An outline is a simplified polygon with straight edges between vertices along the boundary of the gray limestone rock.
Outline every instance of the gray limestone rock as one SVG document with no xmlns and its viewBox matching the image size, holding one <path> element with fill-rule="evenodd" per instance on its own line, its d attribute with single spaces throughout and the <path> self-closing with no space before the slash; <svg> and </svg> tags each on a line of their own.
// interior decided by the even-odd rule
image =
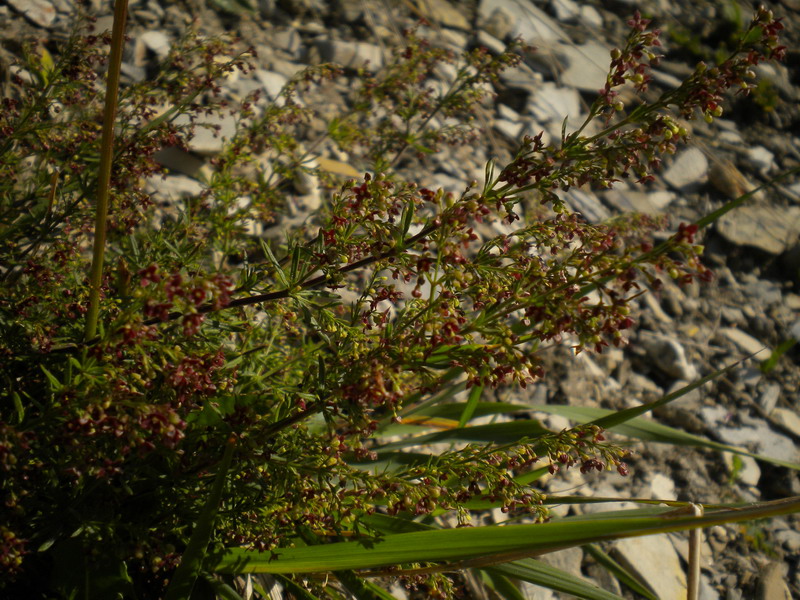
<svg viewBox="0 0 800 600">
<path fill-rule="evenodd" d="M 617 541 L 612 550 L 612 556 L 638 576 L 662 600 L 686 600 L 686 576 L 681 566 L 679 557 L 668 537 L 661 535 L 635 537 Z"/>
<path fill-rule="evenodd" d="M 500 39 L 507 37 L 520 37 L 526 42 L 536 45 L 544 42 L 558 40 L 570 41 L 568 37 L 564 32 L 558 22 L 552 18 L 528 0 L 481 0 L 478 12 L 479 25 Z M 502 28 L 497 25 L 498 21 L 502 23 Z"/>
<path fill-rule="evenodd" d="M 236 134 L 237 119 L 228 113 L 216 113 L 211 115 L 203 116 L 198 119 L 194 136 L 188 142 L 189 149 L 201 155 L 215 155 L 222 151 L 226 140 L 230 139 Z M 190 118 L 184 114 L 175 119 L 176 125 L 184 125 L 190 123 Z"/>
<path fill-rule="evenodd" d="M 47 0 L 7 0 L 8 4 L 34 24 L 43 28 L 49 28 L 53 26 L 57 17 L 57 11 L 54 5 Z"/>
<path fill-rule="evenodd" d="M 646 351 L 648 356 L 662 372 L 676 379 L 691 381 L 697 378 L 697 370 L 687 359 L 684 348 L 677 339 L 657 334 L 647 331 L 642 331 L 639 335 L 640 342 Z"/>
<path fill-rule="evenodd" d="M 646 192 L 630 189 L 612 189 L 601 193 L 601 197 L 603 201 L 611 206 L 621 213 L 627 213 L 634 212 L 652 215 L 663 214 L 670 203 L 674 201 L 676 197 L 675 193 L 664 190 L 651 192 Z"/>
<path fill-rule="evenodd" d="M 725 327 L 719 329 L 718 333 L 733 343 L 743 352 L 749 355 L 753 355 L 754 360 L 759 361 L 766 360 L 771 355 L 771 350 L 764 344 L 752 336 L 741 330 L 735 328 Z"/>
<path fill-rule="evenodd" d="M 344 41 L 327 39 L 315 41 L 315 46 L 319 52 L 321 61 L 335 63 L 353 69 L 366 68 L 373 71 L 380 69 L 383 65 L 383 56 L 380 48 L 376 45 L 363 42 Z"/>
<path fill-rule="evenodd" d="M 697 188 L 705 182 L 709 167 L 708 161 L 702 151 L 695 147 L 691 147 L 680 152 L 672 163 L 664 173 L 663 178 L 670 186 L 679 191 L 691 191 Z"/>
<path fill-rule="evenodd" d="M 780 208 L 767 205 L 743 205 L 721 217 L 717 223 L 717 230 L 728 242 L 739 245 L 753 247 L 773 255 L 779 255 L 794 245 L 800 237 L 800 207 L 794 206 Z"/>
</svg>

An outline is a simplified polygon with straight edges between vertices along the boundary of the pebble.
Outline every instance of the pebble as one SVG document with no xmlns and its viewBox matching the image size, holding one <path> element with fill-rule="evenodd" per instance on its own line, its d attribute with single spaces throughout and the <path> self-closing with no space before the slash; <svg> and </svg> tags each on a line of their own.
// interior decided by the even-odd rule
<svg viewBox="0 0 800 600">
<path fill-rule="evenodd" d="M 570 23 L 575 22 L 580 14 L 581 7 L 573 0 L 550 0 L 550 7 L 558 20 Z"/>
<path fill-rule="evenodd" d="M 774 162 L 775 158 L 774 154 L 762 146 L 754 146 L 746 150 L 745 155 L 747 161 L 749 165 L 762 175 L 767 175 L 771 171 L 774 166 Z"/>
<path fill-rule="evenodd" d="M 8 4 L 34 24 L 43 28 L 49 28 L 53 26 L 57 17 L 57 11 L 53 4 L 47 0 L 7 0 Z"/>
<path fill-rule="evenodd" d="M 470 24 L 463 11 L 458 9 L 452 4 L 446 0 L 425 0 L 424 2 L 420 2 L 418 6 L 423 16 L 432 21 L 437 22 L 446 27 L 464 30 L 470 30 Z"/>
<path fill-rule="evenodd" d="M 564 71 L 555 78 L 563 84 L 588 93 L 595 93 L 603 87 L 606 81 L 610 56 L 610 47 L 595 41 L 591 41 L 583 45 L 565 44 L 560 44 L 557 54 L 565 67 Z"/>
<path fill-rule="evenodd" d="M 686 600 L 686 576 L 682 568 L 678 554 L 666 535 L 652 535 L 648 536 L 627 538 L 616 542 L 611 552 L 614 558 L 633 573 L 662 600 Z"/>
<path fill-rule="evenodd" d="M 603 222 L 611 218 L 611 214 L 609 212 L 592 192 L 586 191 L 579 189 L 573 188 L 566 192 L 559 192 L 557 193 L 573 211 L 581 214 L 588 222 L 596 224 Z"/>
<path fill-rule="evenodd" d="M 639 335 L 639 342 L 646 351 L 648 356 L 662 372 L 676 379 L 691 381 L 697 378 L 697 369 L 688 361 L 684 348 L 677 339 L 647 331 L 641 331 Z"/>
<path fill-rule="evenodd" d="M 208 156 L 219 154 L 222 150 L 226 141 L 232 138 L 236 133 L 237 119 L 225 111 L 198 118 L 194 136 L 188 142 L 189 149 L 201 155 Z M 191 122 L 187 115 L 181 115 L 174 120 L 177 125 L 185 125 Z"/>
<path fill-rule="evenodd" d="M 771 350 L 758 340 L 752 336 L 739 329 L 727 327 L 719 329 L 718 333 L 732 342 L 742 351 L 749 355 L 754 355 L 753 359 L 759 361 L 766 360 L 771 354 Z"/>
<path fill-rule="evenodd" d="M 784 564 L 776 562 L 771 562 L 766 568 L 761 571 L 759 581 L 756 592 L 756 600 L 792 600 L 792 595 L 786 583 L 786 569 Z"/>
<path fill-rule="evenodd" d="M 719 219 L 716 224 L 717 230 L 728 242 L 738 245 L 752 247 L 772 255 L 779 255 L 794 245 L 800 237 L 800 207 L 796 206 L 781 208 L 765 205 L 759 206 L 745 204 L 729 212 Z"/>
<path fill-rule="evenodd" d="M 543 124 L 556 123 L 559 128 L 557 134 L 560 138 L 560 130 L 561 124 L 565 117 L 574 124 L 578 124 L 581 110 L 579 93 L 573 88 L 563 87 L 551 82 L 544 82 L 538 87 L 536 92 L 531 97 L 527 105 L 528 112 L 533 115 L 536 120 Z"/>
<path fill-rule="evenodd" d="M 138 44 L 140 41 L 146 48 L 161 58 L 167 57 L 171 47 L 171 43 L 169 37 L 162 31 L 156 31 L 155 30 L 145 32 L 136 38 Z"/>
<path fill-rule="evenodd" d="M 257 69 L 255 72 L 255 76 L 260 83 L 267 94 L 269 99 L 274 101 L 277 100 L 280 93 L 289 80 L 285 75 L 274 71 L 269 71 L 262 69 Z"/>
<path fill-rule="evenodd" d="M 696 147 L 690 147 L 680 152 L 672 163 L 664 173 L 663 178 L 670 186 L 679 191 L 684 192 L 692 191 L 696 189 L 705 182 L 708 173 L 709 167 L 708 161 L 704 153 Z"/>
<path fill-rule="evenodd" d="M 604 21 L 602 16 L 598 10 L 592 6 L 584 4 L 580 6 L 580 17 L 579 22 L 599 29 L 604 26 Z"/>
<path fill-rule="evenodd" d="M 315 46 L 319 53 L 321 61 L 335 63 L 351 69 L 364 68 L 374 72 L 383 66 L 383 55 L 380 47 L 369 43 L 326 39 L 316 41 Z"/>
<path fill-rule="evenodd" d="M 652 215 L 663 214 L 668 206 L 675 200 L 676 196 L 673 192 L 663 190 L 651 192 L 645 192 L 638 190 L 619 188 L 603 191 L 600 196 L 604 202 L 610 205 L 620 213 L 628 213 L 633 212 Z"/>
<path fill-rule="evenodd" d="M 528 0 L 481 0 L 478 11 L 479 25 L 483 25 L 489 32 L 501 39 L 508 37 L 520 37 L 526 42 L 536 45 L 549 41 L 562 40 L 568 41 L 569 37 L 564 32 L 559 23 Z M 503 21 L 505 31 L 498 31 L 497 21 Z"/>
<path fill-rule="evenodd" d="M 759 397 L 758 402 L 765 412 L 766 414 L 770 414 L 775 407 L 780 396 L 781 386 L 775 382 L 771 384 L 767 384 Z"/>
<path fill-rule="evenodd" d="M 736 481 L 745 485 L 753 487 L 758 485 L 761 475 L 761 470 L 756 460 L 749 456 L 729 453 L 725 451 L 723 458 L 730 474 L 735 477 Z"/>
<path fill-rule="evenodd" d="M 771 415 L 775 421 L 796 435 L 800 437 L 800 418 L 795 411 L 785 408 L 776 408 L 772 411 Z"/>
</svg>

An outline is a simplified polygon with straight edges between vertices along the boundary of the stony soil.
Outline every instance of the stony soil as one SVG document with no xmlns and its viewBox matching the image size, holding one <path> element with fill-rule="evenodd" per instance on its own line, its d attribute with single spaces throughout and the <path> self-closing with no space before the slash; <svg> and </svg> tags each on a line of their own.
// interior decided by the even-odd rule
<svg viewBox="0 0 800 600">
<path fill-rule="evenodd" d="M 388 0 L 252 0 L 253 12 L 224 10 L 251 0 L 131 1 L 131 39 L 125 59 L 128 80 L 146 78 L 149 66 L 195 17 L 205 33 L 232 31 L 259 49 L 260 71 L 248 82 L 230 83 L 231 95 L 262 87 L 268 96 L 303 65 L 326 60 L 379 62 L 402 28 L 422 16 L 431 23 L 423 29 L 433 42 L 458 50 L 476 44 L 496 46 L 516 35 L 526 36 L 540 51 L 538 57 L 497 86 L 495 103 L 484 108 L 485 133 L 482 145 L 439 157 L 433 166 L 410 162 L 404 167 L 428 186 L 461 190 L 464 182 L 482 173 L 487 157 L 506 158 L 523 132 L 558 131 L 566 108 L 583 113 L 600 85 L 608 50 L 625 38 L 625 18 L 638 8 L 664 30 L 663 74 L 652 94 L 687 74 L 700 57 L 711 61 L 749 17 L 749 6 L 736 11 L 737 1 L 616 0 L 575 3 L 571 0 L 392 1 Z M 800 183 L 796 177 L 782 180 L 713 228 L 705 236 L 707 264 L 718 274 L 712 285 L 671 287 L 642 301 L 637 330 L 627 348 L 574 360 L 566 346 L 550 349 L 548 382 L 526 391 L 497 390 L 502 399 L 621 408 L 652 400 L 690 380 L 754 353 L 762 359 L 783 340 L 800 337 Z M 786 63 L 758 69 L 764 82 L 756 95 L 733 99 L 723 119 L 693 125 L 692 146 L 664 164 L 663 177 L 646 189 L 620 187 L 606 194 L 588 190 L 569 201 L 591 221 L 629 210 L 669 212 L 675 223 L 697 219 L 742 192 L 800 163 L 800 1 L 772 2 L 776 14 L 785 16 Z M 800 356 L 795 347 L 765 376 L 754 359 L 655 415 L 659 421 L 685 431 L 798 463 Z M 659 498 L 712 502 L 767 500 L 800 494 L 798 472 L 745 458 L 733 462 L 716 451 L 636 444 L 630 478 L 606 475 L 588 480 L 576 474 L 550 479 L 546 489 L 589 495 Z M 800 597 L 800 535 L 795 517 L 744 526 L 717 527 L 707 532 L 701 599 Z M 51 47 L 68 32 L 72 0 L 0 1 L 0 75 L 8 77 L 21 40 L 32 37 L 49 41 Z M 622 543 L 608 549 L 647 578 L 653 566 L 666 575 L 672 560 L 681 570 L 686 538 L 676 536 L 633 547 Z M 590 576 L 617 593 L 631 594 L 607 580 L 580 550 L 560 554 L 550 559 L 563 568 Z M 101 28 L 111 23 L 105 2 L 89 2 Z M 338 53 L 328 40 L 363 43 L 348 53 Z M 558 597 L 531 587 L 525 591 L 531 599 Z M 553 427 L 567 426 L 562 418 L 539 415 Z M 216 151 L 197 147 L 194 159 L 205 160 Z M 667 583 L 656 583 L 664 598 L 676 597 Z M 170 178 L 185 193 L 187 181 Z"/>
</svg>

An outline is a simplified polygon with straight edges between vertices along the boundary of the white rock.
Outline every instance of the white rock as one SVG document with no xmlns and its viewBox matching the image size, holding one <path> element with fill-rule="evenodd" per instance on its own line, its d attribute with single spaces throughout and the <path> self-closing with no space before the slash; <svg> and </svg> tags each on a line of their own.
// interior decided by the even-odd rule
<svg viewBox="0 0 800 600">
<path fill-rule="evenodd" d="M 639 335 L 640 342 L 650 358 L 661 371 L 674 378 L 689 381 L 696 379 L 698 374 L 695 367 L 687 360 L 685 351 L 682 345 L 675 339 L 643 330 Z"/>
<path fill-rule="evenodd" d="M 478 45 L 486 47 L 490 51 L 495 54 L 501 54 L 506 49 L 506 44 L 489 33 L 483 30 L 479 30 L 477 36 L 477 41 Z"/>
<path fill-rule="evenodd" d="M 663 190 L 651 192 L 646 192 L 634 190 L 618 189 L 612 189 L 602 193 L 602 198 L 604 202 L 610 204 L 620 212 L 625 213 L 634 212 L 652 215 L 663 214 L 668 205 L 675 200 L 676 196 L 673 192 Z"/>
<path fill-rule="evenodd" d="M 571 122 L 578 123 L 580 118 L 580 96 L 576 89 L 569 87 L 560 87 L 556 84 L 551 82 L 544 82 L 538 86 L 536 91 L 529 100 L 526 108 L 538 122 L 545 123 L 555 122 L 559 124 L 568 116 Z"/>
<path fill-rule="evenodd" d="M 681 566 L 678 554 L 667 537 L 662 535 L 628 538 L 616 542 L 611 554 L 620 562 L 636 574 L 662 600 L 686 600 L 686 576 Z"/>
<path fill-rule="evenodd" d="M 760 361 L 766 360 L 771 354 L 771 350 L 758 340 L 741 330 L 735 328 L 725 327 L 719 329 L 719 333 L 731 341 L 741 350 L 747 354 L 754 354 L 754 359 Z"/>
<path fill-rule="evenodd" d="M 762 205 L 743 205 L 721 217 L 716 225 L 718 232 L 730 242 L 739 245 L 754 247 L 770 254 L 779 255 L 795 244 L 800 236 L 800 206 L 791 206 L 783 208 Z"/>
<path fill-rule="evenodd" d="M 690 191 L 700 186 L 707 178 L 709 166 L 707 158 L 702 151 L 695 147 L 691 147 L 678 154 L 676 158 L 663 175 L 664 180 L 672 187 L 679 191 Z"/>
<path fill-rule="evenodd" d="M 601 89 L 605 85 L 610 59 L 610 48 L 596 41 L 590 41 L 583 45 L 561 44 L 557 53 L 566 65 L 565 70 L 558 76 L 558 80 L 565 85 L 573 87 L 585 92 L 594 93 Z"/>
<path fill-rule="evenodd" d="M 780 424 L 797 435 L 800 435 L 800 416 L 795 412 L 789 409 L 783 408 L 775 408 L 772 412 L 772 416 L 776 422 Z"/>
<path fill-rule="evenodd" d="M 728 453 L 726 452 L 723 457 L 730 473 L 736 476 L 736 481 L 749 486 L 757 486 L 761 475 L 761 471 L 756 460 L 748 456 Z M 739 468 L 735 467 L 737 460 L 739 463 Z"/>
<path fill-rule="evenodd" d="M 256 77 L 266 92 L 270 100 L 276 100 L 285 85 L 290 80 L 284 75 L 274 71 L 269 71 L 262 69 L 257 69 L 255 72 Z"/>
<path fill-rule="evenodd" d="M 149 50 L 156 54 L 159 58 L 163 58 L 167 56 L 171 47 L 171 43 L 169 37 L 162 31 L 152 30 L 144 32 L 137 37 L 137 40 L 141 41 Z"/>
<path fill-rule="evenodd" d="M 652 478 L 649 484 L 650 497 L 654 499 L 667 500 L 676 500 L 675 484 L 670 478 L 662 474 L 655 474 Z"/>
<path fill-rule="evenodd" d="M 592 5 L 580 5 L 580 22 L 600 29 L 604 26 L 604 21 L 602 16 Z"/>
<path fill-rule="evenodd" d="M 383 57 L 380 47 L 370 43 L 333 40 L 320 40 L 315 43 L 323 62 L 332 62 L 353 69 L 366 68 L 372 71 L 380 69 L 383 65 Z"/>
<path fill-rule="evenodd" d="M 187 197 L 199 196 L 205 188 L 200 182 L 193 178 L 182 175 L 169 175 L 165 177 L 159 176 L 149 177 L 145 183 L 145 189 L 150 193 L 165 200 L 175 200 Z"/>
<path fill-rule="evenodd" d="M 770 414 L 775 407 L 780 396 L 781 389 L 780 384 L 774 383 L 766 386 L 759 398 L 758 402 L 764 410 L 766 414 Z"/>
<path fill-rule="evenodd" d="M 550 0 L 550 6 L 559 21 L 570 22 L 574 22 L 580 13 L 580 6 L 573 0 Z"/>
<path fill-rule="evenodd" d="M 611 216 L 609 212 L 600 202 L 592 192 L 584 191 L 580 189 L 573 188 L 566 192 L 562 192 L 558 191 L 557 193 L 567 204 L 573 211 L 579 213 L 589 222 L 595 224 L 608 220 Z"/>
<path fill-rule="evenodd" d="M 204 115 L 198 118 L 194 136 L 188 142 L 189 149 L 201 155 L 215 155 L 222 151 L 226 140 L 232 139 L 236 135 L 237 119 L 228 113 L 215 113 L 210 115 Z M 176 125 L 185 125 L 191 121 L 188 115 L 179 115 L 175 120 Z"/>
<path fill-rule="evenodd" d="M 424 16 L 429 19 L 447 27 L 465 30 L 470 30 L 470 24 L 463 10 L 459 10 L 446 0 L 425 0 L 418 5 Z"/>
<path fill-rule="evenodd" d="M 479 26 L 483 26 L 489 19 L 496 19 L 495 10 L 507 15 L 510 20 L 510 30 L 501 35 L 487 27 L 487 31 L 502 39 L 507 35 L 514 37 L 520 37 L 525 41 L 535 45 L 543 41 L 562 40 L 568 41 L 569 39 L 558 23 L 543 11 L 527 0 L 482 0 L 479 6 Z"/>
<path fill-rule="evenodd" d="M 753 146 L 755 147 L 748 148 L 745 155 L 749 164 L 761 174 L 767 174 L 774 166 L 774 154 L 762 146 Z"/>
<path fill-rule="evenodd" d="M 500 133 L 510 141 L 515 142 L 519 141 L 521 138 L 520 134 L 523 128 L 523 123 L 513 121 L 506 119 L 495 119 L 493 123 L 493 128 Z"/>
<path fill-rule="evenodd" d="M 56 8 L 47 0 L 8 0 L 9 5 L 36 25 L 45 28 L 50 28 L 56 20 L 57 14 Z"/>
<path fill-rule="evenodd" d="M 775 432 L 766 424 L 762 422 L 754 422 L 750 424 L 737 427 L 726 426 L 729 411 L 722 407 L 706 407 L 700 410 L 704 419 L 724 442 L 734 446 L 755 448 L 755 452 L 777 459 L 792 462 L 797 462 L 800 455 L 796 446 L 790 438 Z M 719 408 L 722 414 L 714 413 L 713 408 Z"/>
</svg>

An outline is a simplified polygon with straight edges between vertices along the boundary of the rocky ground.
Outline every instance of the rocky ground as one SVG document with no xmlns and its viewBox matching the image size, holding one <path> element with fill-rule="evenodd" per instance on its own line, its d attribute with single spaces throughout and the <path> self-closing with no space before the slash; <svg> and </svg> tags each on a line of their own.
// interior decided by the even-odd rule
<svg viewBox="0 0 800 600">
<path fill-rule="evenodd" d="M 378 67 L 403 28 L 422 16 L 430 23 L 421 30 L 432 42 L 458 51 L 478 44 L 496 50 L 518 35 L 539 48 L 535 57 L 500 79 L 493 104 L 484 107 L 482 144 L 441 156 L 415 175 L 422 185 L 461 191 L 464 182 L 481 176 L 488 157 L 507 158 L 521 135 L 542 130 L 557 138 L 565 115 L 578 124 L 604 78 L 609 49 L 625 38 L 625 18 L 637 8 L 663 28 L 665 60 L 655 88 L 666 89 L 689 72 L 700 57 L 712 60 L 728 39 L 749 20 L 750 8 L 734 1 L 627 0 L 579 2 L 571 0 L 407 0 L 185 0 L 131 0 L 130 39 L 123 72 L 128 82 L 146 79 L 148 69 L 195 17 L 204 32 L 233 31 L 259 50 L 258 69 L 251 77 L 228 80 L 225 93 L 237 98 L 259 88 L 272 99 L 286 80 L 306 65 L 332 60 L 348 67 Z M 758 194 L 749 204 L 729 214 L 705 235 L 706 261 L 718 276 L 711 285 L 668 288 L 643 299 L 636 332 L 627 348 L 575 360 L 565 347 L 551 350 L 550 378 L 520 398 L 518 391 L 499 390 L 503 399 L 595 406 L 620 408 L 652 400 L 692 380 L 753 353 L 756 358 L 656 415 L 664 424 L 776 458 L 800 464 L 799 356 L 796 348 L 788 352 L 771 373 L 763 374 L 757 366 L 781 341 L 800 337 L 800 182 L 796 176 Z M 646 188 L 621 185 L 610 191 L 577 190 L 567 200 L 590 221 L 600 221 L 622 211 L 667 212 L 675 223 L 694 220 L 800 162 L 800 1 L 784 0 L 770 7 L 785 18 L 786 62 L 758 68 L 763 82 L 754 96 L 734 99 L 724 117 L 711 124 L 694 124 L 691 145 L 666 161 L 661 178 Z M 636 446 L 630 478 L 604 475 L 589 481 L 578 474 L 550 479 L 547 490 L 602 496 L 661 498 L 713 502 L 765 500 L 800 494 L 798 472 L 745 457 L 733 460 L 713 451 L 652 444 Z M 743 526 L 716 527 L 706 532 L 701 598 L 705 600 L 749 598 L 782 599 L 800 595 L 800 520 L 794 517 Z M 0 73 L 7 78 L 21 38 L 56 40 L 69 30 L 72 0 L 0 0 Z M 682 536 L 659 536 L 619 542 L 608 548 L 615 557 L 651 582 L 662 598 L 683 598 L 686 539 Z M 200 192 L 194 175 L 221 147 L 222 140 L 200 133 L 191 146 L 194 153 L 162 156 L 174 173 L 152 190 L 164 197 Z M 563 569 L 590 576 L 611 590 L 624 594 L 579 548 L 549 557 Z M 101 30 L 111 25 L 111 15 L 104 1 L 88 2 Z M 299 217 L 322 200 L 313 183 L 298 204 Z M 530 586 L 527 597 L 543 600 L 557 596 Z M 332 104 L 343 103 L 345 88 L 336 88 L 326 100 Z M 545 421 L 557 428 L 567 426 L 564 418 L 544 415 Z M 253 235 L 271 234 L 255 222 Z M 232 123 L 221 121 L 223 138 Z M 332 155 L 341 165 L 347 157 Z"/>
</svg>

